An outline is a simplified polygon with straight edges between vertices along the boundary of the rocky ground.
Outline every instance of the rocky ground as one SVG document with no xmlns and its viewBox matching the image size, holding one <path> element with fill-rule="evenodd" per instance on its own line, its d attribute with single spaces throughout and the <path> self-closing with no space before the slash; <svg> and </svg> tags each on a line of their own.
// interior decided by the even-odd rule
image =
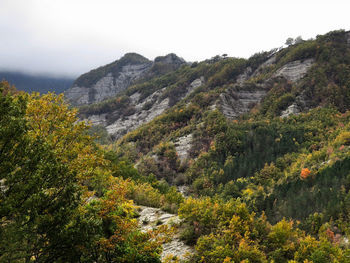
<svg viewBox="0 0 350 263">
<path fill-rule="evenodd" d="M 154 228 L 160 225 L 165 225 L 172 226 L 181 224 L 181 219 L 176 215 L 167 213 L 158 208 L 155 208 L 143 206 L 139 206 L 140 208 L 139 214 L 140 214 L 139 220 L 139 224 L 142 231 L 146 231 Z M 179 259 L 184 259 L 186 255 L 193 253 L 193 248 L 187 245 L 182 241 L 180 239 L 178 234 L 175 234 L 170 242 L 163 245 L 163 252 L 161 256 L 162 260 L 169 257 L 173 258 L 175 257 Z"/>
</svg>

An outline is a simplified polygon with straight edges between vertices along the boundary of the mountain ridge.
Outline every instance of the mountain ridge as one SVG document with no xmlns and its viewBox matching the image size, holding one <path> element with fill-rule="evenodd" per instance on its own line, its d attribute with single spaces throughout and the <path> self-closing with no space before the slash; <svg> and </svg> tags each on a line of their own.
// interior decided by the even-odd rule
<svg viewBox="0 0 350 263">
<path fill-rule="evenodd" d="M 106 65 L 90 71 L 82 75 L 75 80 L 72 87 L 65 92 L 66 98 L 74 105 L 81 105 L 99 102 L 114 96 L 121 92 L 140 79 L 149 79 L 156 76 L 161 75 L 174 70 L 186 63 L 184 60 L 171 53 L 165 56 L 155 58 L 153 62 L 142 56 L 136 53 L 127 53 L 118 60 Z"/>
</svg>

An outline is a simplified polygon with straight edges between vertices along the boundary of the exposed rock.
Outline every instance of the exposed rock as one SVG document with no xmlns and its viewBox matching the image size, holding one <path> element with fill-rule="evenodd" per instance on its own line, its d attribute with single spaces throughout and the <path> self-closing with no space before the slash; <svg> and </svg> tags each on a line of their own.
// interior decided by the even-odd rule
<svg viewBox="0 0 350 263">
<path fill-rule="evenodd" d="M 120 138 L 126 133 L 133 130 L 146 123 L 152 120 L 156 117 L 163 113 L 165 110 L 169 108 L 169 98 L 162 99 L 162 96 L 166 88 L 163 88 L 153 93 L 141 101 L 140 100 L 141 94 L 138 92 L 136 92 L 130 96 L 131 106 L 134 106 L 135 112 L 128 116 L 124 117 L 118 115 L 118 110 L 107 114 L 93 115 L 87 116 L 85 120 L 90 121 L 94 125 L 101 125 L 106 127 L 107 132 L 111 135 L 116 139 Z M 187 96 L 193 92 L 196 88 L 204 84 L 204 77 L 196 79 L 187 87 L 187 92 L 180 97 L 183 98 Z M 119 116 L 111 122 L 108 120 L 108 116 Z"/>
<path fill-rule="evenodd" d="M 237 84 L 242 85 L 250 76 L 252 72 L 252 71 L 251 67 L 247 67 L 245 71 L 243 73 L 238 76 L 236 80 Z"/>
<path fill-rule="evenodd" d="M 276 56 L 274 55 L 272 56 L 260 66 L 263 67 L 269 66 L 275 63 L 276 61 Z"/>
<path fill-rule="evenodd" d="M 282 111 L 281 116 L 283 118 L 287 117 L 293 114 L 299 114 L 300 112 L 300 110 L 296 103 L 294 103 L 288 107 L 285 111 Z"/>
<path fill-rule="evenodd" d="M 172 53 L 165 56 L 157 57 L 154 62 L 150 61 L 141 55 L 134 53 L 128 53 L 118 60 L 110 64 L 93 70 L 80 76 L 75 82 L 72 87 L 65 92 L 66 98 L 74 105 L 80 105 L 96 103 L 112 97 L 124 90 L 141 78 L 153 77 L 159 75 L 164 74 L 170 71 L 175 70 L 185 63 L 185 60 Z"/>
<path fill-rule="evenodd" d="M 167 213 L 158 208 L 154 208 L 150 207 L 140 206 L 141 210 L 139 213 L 140 214 L 139 221 L 139 225 L 142 231 L 148 231 L 158 226 L 156 225 L 164 224 L 170 226 L 174 224 L 180 224 L 181 222 L 180 218 L 176 215 Z M 175 234 L 173 239 L 169 242 L 163 245 L 163 251 L 160 257 L 163 259 L 169 255 L 173 255 L 182 260 L 187 253 L 193 253 L 193 249 L 182 242 L 179 238 L 177 234 Z"/>
<path fill-rule="evenodd" d="M 106 99 L 114 96 L 128 87 L 136 80 L 145 74 L 146 71 L 151 67 L 151 63 L 145 63 L 141 64 L 132 65 L 130 64 L 123 66 L 117 77 L 110 73 L 103 77 L 90 87 L 83 87 L 76 85 L 66 91 L 65 95 L 72 104 L 76 105 L 80 105 L 92 103 L 100 102 Z"/>
<path fill-rule="evenodd" d="M 230 90 L 226 93 L 220 94 L 219 106 L 226 117 L 232 119 L 236 118 L 240 115 L 248 112 L 255 104 L 260 102 L 262 98 L 266 95 L 266 91 L 264 90 L 241 91 L 236 91 Z"/>
<path fill-rule="evenodd" d="M 175 142 L 175 148 L 178 155 L 178 157 L 182 164 L 188 157 L 188 151 L 189 151 L 191 147 L 192 137 L 193 137 L 192 134 L 189 134 L 178 138 Z"/>
<path fill-rule="evenodd" d="M 167 98 L 158 103 L 154 103 L 152 107 L 148 110 L 141 110 L 142 105 L 138 105 L 137 111 L 133 114 L 124 118 L 120 118 L 116 120 L 113 124 L 106 126 L 107 132 L 112 135 L 116 138 L 123 136 L 127 132 L 131 131 L 137 128 L 143 124 L 150 121 L 164 112 L 168 107 L 169 99 Z"/>
<path fill-rule="evenodd" d="M 73 86 L 73 87 L 65 91 L 64 95 L 71 103 L 75 105 L 79 105 L 88 104 L 89 102 L 89 91 L 90 89 L 85 87 Z"/>
<path fill-rule="evenodd" d="M 251 77 L 255 77 L 256 76 L 260 73 L 262 69 L 268 66 L 273 65 L 276 61 L 276 57 L 277 56 L 273 55 L 270 57 L 255 70 L 251 75 Z"/>
<path fill-rule="evenodd" d="M 178 192 L 179 192 L 185 197 L 189 196 L 189 187 L 186 185 L 179 185 L 181 186 L 177 186 L 177 188 Z"/>
<path fill-rule="evenodd" d="M 4 193 L 8 190 L 8 186 L 6 184 L 6 179 L 1 179 L 0 182 L 0 194 L 3 193 Z"/>
<path fill-rule="evenodd" d="M 284 118 L 289 116 L 293 114 L 297 115 L 303 111 L 307 110 L 309 109 L 307 105 L 311 104 L 310 103 L 306 97 L 304 92 L 301 93 L 301 94 L 297 96 L 294 103 L 287 107 L 287 109 L 281 112 L 281 116 L 279 116 Z"/>
<path fill-rule="evenodd" d="M 187 86 L 187 90 L 186 94 L 182 97 L 185 97 L 192 93 L 195 89 L 203 85 L 204 85 L 205 81 L 203 76 L 199 78 L 194 80 L 189 86 L 188 88 Z"/>
<path fill-rule="evenodd" d="M 157 63 L 171 64 L 176 65 L 181 65 L 186 63 L 186 61 L 182 58 L 178 57 L 176 54 L 172 53 L 169 54 L 165 56 L 160 56 L 155 58 L 154 62 Z"/>
<path fill-rule="evenodd" d="M 107 125 L 106 118 L 106 114 L 102 114 L 98 115 L 91 115 L 85 120 L 92 123 L 91 124 L 95 126 L 98 125 L 105 126 Z"/>
<path fill-rule="evenodd" d="M 282 76 L 291 81 L 295 82 L 302 78 L 307 72 L 309 68 L 313 65 L 314 61 L 314 59 L 307 59 L 303 61 L 299 60 L 291 62 L 288 63 L 279 69 L 274 75 L 275 76 Z"/>
</svg>

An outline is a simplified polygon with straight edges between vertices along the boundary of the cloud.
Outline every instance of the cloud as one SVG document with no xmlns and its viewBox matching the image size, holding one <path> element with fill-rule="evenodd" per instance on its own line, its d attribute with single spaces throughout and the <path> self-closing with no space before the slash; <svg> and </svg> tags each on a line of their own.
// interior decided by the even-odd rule
<svg viewBox="0 0 350 263">
<path fill-rule="evenodd" d="M 350 6 L 347 1 L 295 1 L 287 3 L 275 0 L 259 1 L 230 1 L 226 0 L 214 1 L 177 1 L 155 0 L 143 1 L 131 0 L 127 1 L 97 0 L 62 0 L 58 1 L 40 0 L 0 0 L 0 68 L 15 69 L 31 72 L 45 72 L 53 74 L 78 75 L 98 66 L 114 61 L 127 52 L 137 52 L 151 59 L 156 56 L 174 52 L 190 61 L 202 60 L 218 54 L 226 53 L 232 56 L 247 57 L 256 52 L 281 46 L 286 38 L 301 35 L 306 39 L 332 30 L 349 27 L 347 11 Z"/>
</svg>

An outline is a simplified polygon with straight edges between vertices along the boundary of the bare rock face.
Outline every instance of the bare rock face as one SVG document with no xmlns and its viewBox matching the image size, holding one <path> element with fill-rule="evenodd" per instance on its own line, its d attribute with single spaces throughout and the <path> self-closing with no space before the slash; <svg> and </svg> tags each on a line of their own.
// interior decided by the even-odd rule
<svg viewBox="0 0 350 263">
<path fill-rule="evenodd" d="M 135 111 L 134 113 L 128 116 L 120 116 L 111 123 L 108 120 L 107 114 L 91 115 L 86 118 L 86 120 L 91 122 L 93 126 L 94 125 L 100 125 L 105 127 L 108 133 L 116 139 L 121 137 L 128 132 L 129 132 L 152 120 L 156 117 L 160 115 L 169 108 L 169 98 L 163 98 L 162 96 L 167 87 L 156 91 L 144 99 L 145 100 L 140 101 L 141 94 L 137 92 L 130 96 L 131 104 L 134 107 Z M 187 92 L 181 96 L 184 98 L 190 94 L 198 87 L 204 84 L 204 78 L 202 77 L 193 81 L 187 88 Z M 113 115 L 118 116 L 118 111 L 109 113 L 112 117 Z"/>
<path fill-rule="evenodd" d="M 289 80 L 293 82 L 295 82 L 304 77 L 308 70 L 313 64 L 314 63 L 314 59 L 307 59 L 303 61 L 298 60 L 291 62 L 288 63 L 279 69 L 275 74 L 276 78 L 278 76 L 282 76 Z"/>
<path fill-rule="evenodd" d="M 139 224 L 141 231 L 146 231 L 155 228 L 160 225 L 167 225 L 170 227 L 173 225 L 177 225 L 181 223 L 181 219 L 176 215 L 167 213 L 158 208 L 154 208 L 150 207 L 140 206 L 141 212 L 140 210 Z M 162 260 L 169 256 L 173 256 L 179 259 L 184 259 L 185 255 L 193 253 L 193 248 L 189 247 L 184 242 L 180 240 L 178 234 L 175 234 L 174 238 L 170 242 L 163 244 L 163 251 L 161 255 Z"/>
<path fill-rule="evenodd" d="M 188 153 L 191 148 L 192 144 L 191 145 L 192 139 L 192 134 L 189 134 L 178 138 L 177 139 L 175 143 L 175 148 L 178 155 L 179 160 L 180 158 L 181 163 L 185 162 L 188 157 Z"/>
<path fill-rule="evenodd" d="M 277 56 L 273 55 L 270 57 L 255 70 L 250 76 L 251 77 L 255 77 L 265 68 L 274 64 L 275 64 L 276 60 L 276 57 Z M 242 84 L 238 81 L 237 79 L 238 84 Z"/>
<path fill-rule="evenodd" d="M 117 77 L 113 76 L 113 74 L 109 73 L 100 79 L 94 84 L 90 87 L 79 86 L 76 84 L 70 89 L 65 92 L 65 95 L 72 104 L 76 105 L 80 105 L 100 102 L 106 99 L 114 96 L 125 89 L 136 80 L 142 76 L 149 69 L 151 65 L 150 63 L 142 63 L 144 64 L 131 65 L 131 64 L 123 66 Z"/>
<path fill-rule="evenodd" d="M 169 105 L 169 99 L 167 98 L 156 103 L 148 110 L 142 110 L 137 111 L 133 114 L 124 118 L 120 118 L 116 120 L 113 124 L 106 126 L 107 132 L 112 135 L 116 138 L 120 138 L 122 136 L 127 132 L 131 131 L 137 128 L 143 124 L 150 121 L 161 114 L 167 109 L 169 108 L 168 103 Z"/>
<path fill-rule="evenodd" d="M 126 89 L 136 81 L 141 78 L 153 76 L 171 71 L 176 69 L 186 62 L 174 54 L 170 54 L 161 57 L 157 57 L 154 62 L 153 62 L 142 56 L 135 53 L 128 53 L 119 60 L 105 66 L 93 70 L 80 76 L 74 83 L 72 87 L 65 92 L 65 96 L 72 105 L 81 105 L 97 103 L 109 98 L 113 97 L 122 91 Z"/>
<path fill-rule="evenodd" d="M 260 89 L 262 90 L 257 90 L 235 91 L 229 90 L 228 92 L 220 94 L 219 108 L 220 108 L 225 116 L 230 119 L 235 119 L 240 115 L 246 113 L 256 104 L 260 102 L 262 98 L 266 95 L 267 91 Z"/>
<path fill-rule="evenodd" d="M 192 93 L 195 89 L 201 86 L 205 83 L 204 77 L 203 76 L 199 78 L 194 80 L 189 86 L 188 88 L 187 86 L 187 93 L 182 97 L 185 97 Z"/>
<path fill-rule="evenodd" d="M 242 85 L 250 76 L 252 72 L 252 71 L 251 67 L 247 67 L 245 71 L 241 74 L 238 76 L 236 80 L 237 84 Z"/>
<path fill-rule="evenodd" d="M 285 111 L 282 111 L 281 116 L 283 118 L 285 118 L 293 114 L 296 115 L 300 113 L 300 110 L 297 104 L 295 103 L 294 103 L 288 107 Z"/>
</svg>

